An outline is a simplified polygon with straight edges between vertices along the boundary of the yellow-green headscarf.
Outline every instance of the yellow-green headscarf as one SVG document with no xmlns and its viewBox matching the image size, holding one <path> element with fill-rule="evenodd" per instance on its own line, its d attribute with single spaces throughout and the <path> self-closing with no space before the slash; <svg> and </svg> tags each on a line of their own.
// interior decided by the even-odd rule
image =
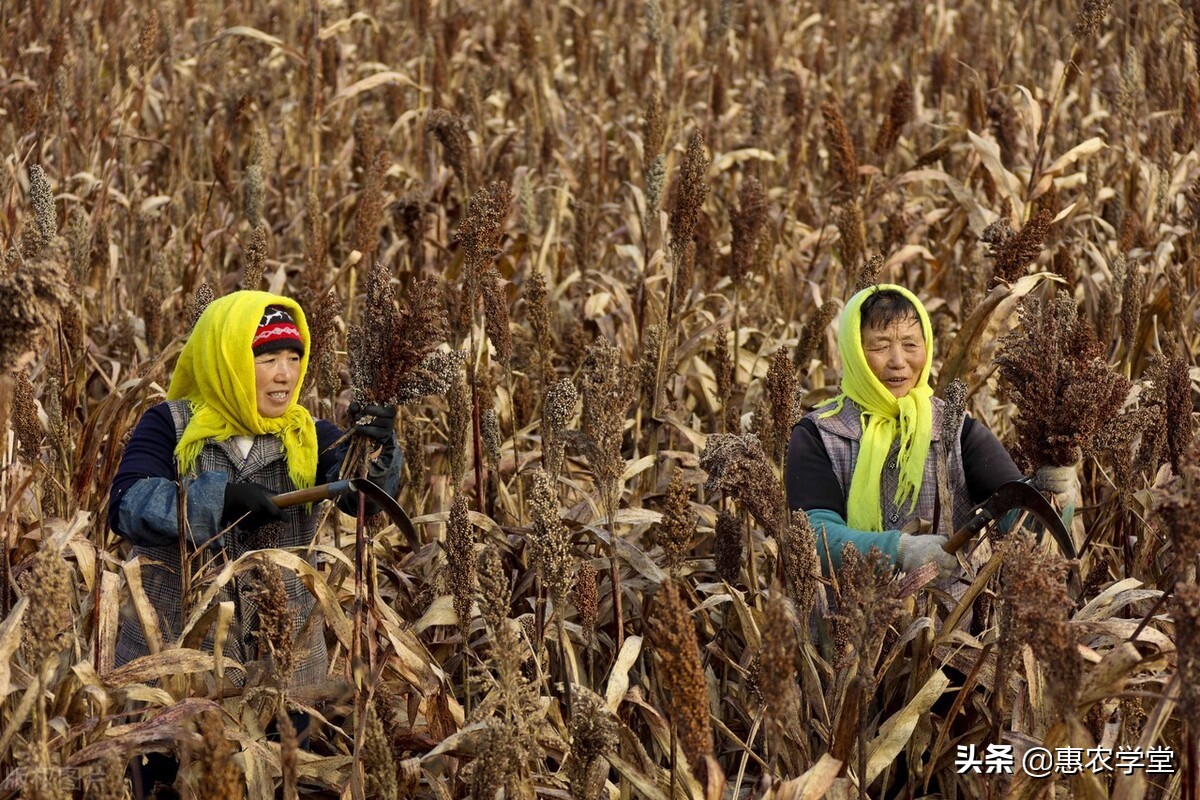
<svg viewBox="0 0 1200 800">
<path fill-rule="evenodd" d="M 880 283 L 856 293 L 849 301 L 842 315 L 839 334 L 839 352 L 843 365 L 842 394 L 835 398 L 836 406 L 821 417 L 832 416 L 840 411 L 847 396 L 861 408 L 862 439 L 852 478 L 847 505 L 847 522 L 850 527 L 870 531 L 884 531 L 880 498 L 881 476 L 893 441 L 899 436 L 899 480 L 895 501 L 898 506 L 908 500 L 910 513 L 916 505 L 932 436 L 932 390 L 928 382 L 933 352 L 933 335 L 928 315 L 918 298 L 902 286 Z M 896 398 L 870 369 L 863 350 L 861 332 L 861 305 L 871 295 L 883 289 L 895 290 L 909 300 L 919 317 L 925 342 L 927 358 L 916 385 L 904 398 Z"/>
<path fill-rule="evenodd" d="M 207 439 L 222 441 L 234 436 L 272 434 L 280 437 L 287 460 L 289 476 L 297 489 L 314 485 L 318 458 L 318 448 L 315 424 L 307 409 L 297 404 L 309 360 L 309 333 L 303 311 L 295 301 L 266 292 L 238 291 L 212 301 L 202 313 L 182 351 L 167 393 L 168 400 L 185 399 L 191 402 L 192 416 L 175 450 L 181 476 L 190 472 Z M 288 410 L 278 418 L 267 418 L 258 414 L 252 341 L 267 306 L 279 306 L 291 313 L 304 344 L 298 380 Z"/>
</svg>

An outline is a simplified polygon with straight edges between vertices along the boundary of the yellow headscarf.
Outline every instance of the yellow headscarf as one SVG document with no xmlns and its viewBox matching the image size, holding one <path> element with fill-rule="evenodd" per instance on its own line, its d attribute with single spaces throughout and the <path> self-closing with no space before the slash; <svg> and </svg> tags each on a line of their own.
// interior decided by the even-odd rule
<svg viewBox="0 0 1200 800">
<path fill-rule="evenodd" d="M 932 436 L 932 390 L 928 381 L 933 353 L 933 335 L 927 312 L 916 296 L 900 285 L 878 284 L 856 293 L 849 301 L 842 315 L 839 334 L 839 352 L 843 365 L 842 394 L 835 398 L 836 406 L 821 417 L 833 416 L 841 410 L 847 396 L 861 408 L 862 439 L 852 478 L 847 505 L 848 526 L 862 530 L 882 531 L 881 476 L 893 441 L 899 436 L 899 481 L 895 499 L 898 506 L 908 500 L 910 513 L 916 506 Z M 863 351 L 861 332 L 861 306 L 870 295 L 885 289 L 897 291 L 913 305 L 921 323 L 927 356 L 916 386 L 903 398 L 896 398 L 871 371 Z"/>
<path fill-rule="evenodd" d="M 287 459 L 289 476 L 296 488 L 307 488 L 315 483 L 318 452 L 315 424 L 308 410 L 297 404 L 309 360 L 309 333 L 303 311 L 295 301 L 262 291 L 238 291 L 212 301 L 202 313 L 182 351 L 167 393 L 168 400 L 185 399 L 191 402 L 192 416 L 175 450 L 181 476 L 190 472 L 207 439 L 223 441 L 233 436 L 273 434 L 280 438 Z M 258 414 L 252 342 L 266 307 L 274 305 L 286 309 L 294 320 L 304 344 L 297 383 L 287 411 L 278 418 L 267 418 Z"/>
</svg>

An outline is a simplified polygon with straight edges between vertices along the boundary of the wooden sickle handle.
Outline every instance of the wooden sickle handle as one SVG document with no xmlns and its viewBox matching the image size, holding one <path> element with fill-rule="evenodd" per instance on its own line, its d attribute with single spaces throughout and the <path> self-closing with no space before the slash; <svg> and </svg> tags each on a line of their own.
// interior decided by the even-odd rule
<svg viewBox="0 0 1200 800">
<path fill-rule="evenodd" d="M 275 495 L 271 498 L 275 505 L 281 509 L 303 504 L 315 502 L 339 496 L 352 490 L 351 480 L 347 479 Z"/>
</svg>

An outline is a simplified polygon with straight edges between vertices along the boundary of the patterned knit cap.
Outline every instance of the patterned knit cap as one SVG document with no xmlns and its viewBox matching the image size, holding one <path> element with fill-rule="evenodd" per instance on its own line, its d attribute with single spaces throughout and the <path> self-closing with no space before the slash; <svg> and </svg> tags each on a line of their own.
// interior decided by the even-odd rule
<svg viewBox="0 0 1200 800">
<path fill-rule="evenodd" d="M 293 318 L 284 308 L 277 306 L 268 306 L 260 322 L 252 343 L 254 357 L 284 349 L 293 349 L 303 354 L 304 346 L 299 330 Z"/>
</svg>

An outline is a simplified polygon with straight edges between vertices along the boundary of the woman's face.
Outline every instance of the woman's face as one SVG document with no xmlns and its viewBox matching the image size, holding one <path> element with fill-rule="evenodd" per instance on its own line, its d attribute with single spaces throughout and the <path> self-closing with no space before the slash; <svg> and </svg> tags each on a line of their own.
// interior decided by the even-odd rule
<svg viewBox="0 0 1200 800">
<path fill-rule="evenodd" d="M 890 325 L 866 327 L 862 329 L 862 345 L 867 362 L 872 372 L 896 398 L 902 398 L 917 385 L 927 359 L 927 354 L 920 320 L 914 317 L 906 317 L 893 321 Z"/>
<path fill-rule="evenodd" d="M 258 412 L 262 417 L 273 418 L 282 416 L 288 408 L 300 374 L 301 355 L 289 349 L 271 352 L 255 357 L 256 400 Z"/>
</svg>

